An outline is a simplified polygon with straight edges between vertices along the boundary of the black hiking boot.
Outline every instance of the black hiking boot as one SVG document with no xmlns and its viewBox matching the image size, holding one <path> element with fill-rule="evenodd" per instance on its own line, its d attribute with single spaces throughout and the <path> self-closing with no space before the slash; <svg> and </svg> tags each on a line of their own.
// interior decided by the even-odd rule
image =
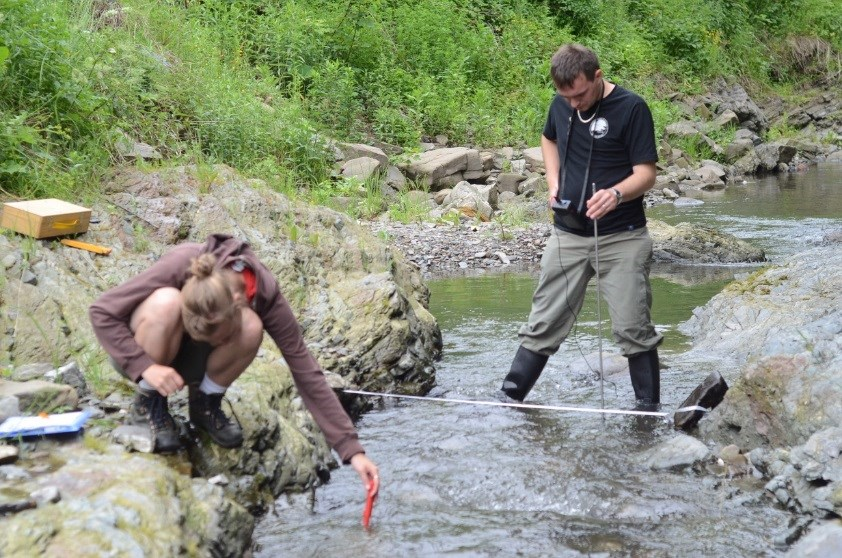
<svg viewBox="0 0 842 558">
<path fill-rule="evenodd" d="M 660 403 L 660 368 L 657 348 L 648 351 L 628 356 L 629 370 L 632 384 L 637 402 L 637 410 L 648 411 L 657 411 Z"/>
<path fill-rule="evenodd" d="M 241 427 L 230 420 L 221 409 L 221 403 L 224 394 L 207 394 L 196 388 L 191 388 L 189 394 L 189 412 L 191 422 L 197 427 L 205 431 L 215 443 L 225 448 L 235 448 L 241 446 L 243 442 L 243 432 Z"/>
<path fill-rule="evenodd" d="M 130 424 L 149 426 L 154 442 L 154 453 L 172 453 L 178 451 L 182 447 L 177 426 L 172 416 L 169 412 L 167 398 L 155 391 L 140 390 L 136 396 L 129 417 Z"/>
<path fill-rule="evenodd" d="M 532 351 L 522 346 L 519 346 L 509 372 L 502 385 L 499 398 L 504 401 L 508 398 L 521 403 L 532 388 L 545 367 L 549 357 Z"/>
</svg>

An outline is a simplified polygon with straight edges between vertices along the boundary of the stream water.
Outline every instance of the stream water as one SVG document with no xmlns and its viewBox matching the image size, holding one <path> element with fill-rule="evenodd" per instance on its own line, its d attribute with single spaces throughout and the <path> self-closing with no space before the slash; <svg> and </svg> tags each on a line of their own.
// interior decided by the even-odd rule
<svg viewBox="0 0 842 558">
<path fill-rule="evenodd" d="M 361 439 L 381 470 L 382 487 L 368 532 L 360 527 L 365 492 L 350 466 L 334 471 L 330 482 L 313 493 L 280 497 L 274 510 L 261 519 L 255 533 L 255 556 L 715 556 L 780 556 L 787 550 L 783 542 L 795 519 L 763 494 L 761 479 L 722 477 L 716 470 L 652 471 L 643 466 L 641 453 L 676 435 L 669 423 L 658 419 L 393 400 L 382 401 L 358 422 Z M 454 399 L 489 400 L 505 375 L 517 346 L 517 330 L 528 314 L 536 278 L 532 275 L 499 274 L 431 281 L 431 310 L 438 320 L 444 337 L 444 357 L 437 365 L 437 386 L 430 395 Z M 773 263 L 820 240 L 823 234 L 842 227 L 842 165 L 827 164 L 801 174 L 767 178 L 714 193 L 698 193 L 705 205 L 682 209 L 667 205 L 650 209 L 649 216 L 676 224 L 683 220 L 709 224 L 762 246 Z M 663 410 L 674 410 L 700 381 L 723 361 L 688 355 L 689 342 L 676 329 L 742 268 L 657 266 L 653 271 L 654 321 L 666 337 L 660 355 L 666 366 L 662 374 Z M 601 392 L 597 374 L 581 363 L 585 354 L 592 358 L 598 346 L 595 300 L 589 298 L 572 335 L 553 358 L 527 401 L 547 405 L 599 407 Z M 634 398 L 626 372 L 611 374 L 606 365 L 605 407 L 630 408 Z M 616 353 L 607 323 L 603 325 L 604 351 Z"/>
</svg>

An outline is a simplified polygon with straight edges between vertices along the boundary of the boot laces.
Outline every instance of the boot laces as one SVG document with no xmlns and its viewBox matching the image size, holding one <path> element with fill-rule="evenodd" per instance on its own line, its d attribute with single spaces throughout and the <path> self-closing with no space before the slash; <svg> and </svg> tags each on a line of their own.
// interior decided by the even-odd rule
<svg viewBox="0 0 842 558">
<path fill-rule="evenodd" d="M 148 397 L 148 416 L 154 430 L 158 431 L 165 430 L 169 428 L 174 428 L 174 421 L 169 412 L 166 398 L 156 393 Z"/>
<path fill-rule="evenodd" d="M 224 412 L 221 407 L 224 396 L 223 394 L 212 394 L 207 395 L 208 401 L 207 411 L 214 426 L 219 430 L 221 430 L 233 424 L 231 420 Z M 239 420 L 229 400 L 225 398 L 226 401 L 238 425 L 239 425 Z"/>
<path fill-rule="evenodd" d="M 221 408 L 222 394 L 209 394 L 207 396 L 208 402 L 207 411 L 213 425 L 218 429 L 222 429 L 226 427 L 230 424 L 230 421 Z"/>
</svg>

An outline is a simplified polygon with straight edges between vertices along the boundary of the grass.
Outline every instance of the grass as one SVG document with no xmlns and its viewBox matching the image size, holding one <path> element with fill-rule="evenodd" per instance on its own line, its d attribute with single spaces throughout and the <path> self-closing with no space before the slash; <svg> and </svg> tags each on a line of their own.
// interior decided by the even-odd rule
<svg viewBox="0 0 842 558">
<path fill-rule="evenodd" d="M 75 354 L 75 359 L 79 366 L 83 374 L 88 389 L 98 398 L 103 399 L 112 393 L 114 389 L 113 375 L 109 373 L 111 367 L 107 360 L 106 356 L 101 350 L 89 348 Z"/>
<path fill-rule="evenodd" d="M 109 443 L 102 438 L 94 436 L 86 432 L 83 437 L 83 447 L 100 454 L 104 454 L 108 452 Z M 117 424 L 113 421 L 97 421 L 99 422 L 94 424 L 92 420 L 92 424 L 102 426 L 109 430 L 113 429 Z M 104 424 L 105 422 L 109 423 L 106 427 Z"/>
<path fill-rule="evenodd" d="M 213 166 L 206 163 L 199 163 L 194 166 L 192 170 L 193 175 L 199 183 L 198 189 L 200 194 L 206 194 L 210 192 L 212 187 L 219 182 L 220 176 L 219 172 Z"/>
<path fill-rule="evenodd" d="M 135 222 L 132 227 L 133 233 L 133 250 L 137 253 L 142 253 L 147 251 L 150 246 L 150 242 L 148 234 L 143 224 L 139 222 Z"/>
<path fill-rule="evenodd" d="M 307 201 L 316 205 L 320 205 L 341 211 L 355 218 L 370 219 L 380 214 L 386 206 L 386 201 L 381 186 L 383 179 L 383 174 L 375 173 L 363 180 L 357 177 L 343 177 L 333 180 L 324 181 L 317 187 L 311 190 L 306 197 Z"/>
<path fill-rule="evenodd" d="M 698 162 L 705 159 L 715 159 L 716 156 L 711 146 L 706 143 L 700 135 L 691 137 L 683 137 L 673 140 L 673 146 L 681 150 L 691 162 Z"/>
<path fill-rule="evenodd" d="M 392 220 L 406 224 L 410 223 L 421 222 L 429 218 L 431 209 L 425 190 L 415 190 L 405 189 L 399 192 L 395 200 L 390 203 L 388 210 L 388 214 Z M 424 191 L 424 196 L 418 193 Z"/>
<path fill-rule="evenodd" d="M 790 125 L 786 122 L 786 118 L 781 118 L 778 122 L 774 124 L 768 129 L 764 135 L 764 141 L 769 142 L 796 137 L 799 133 L 799 130 Z"/>
<path fill-rule="evenodd" d="M 461 213 L 456 209 L 452 209 L 440 216 L 438 221 L 442 223 L 447 224 L 453 226 L 459 226 L 461 223 Z"/>
<path fill-rule="evenodd" d="M 522 227 L 527 225 L 531 220 L 529 219 L 527 207 L 521 204 L 509 204 L 499 213 L 494 218 L 494 220 L 502 225 L 513 227 Z"/>
</svg>

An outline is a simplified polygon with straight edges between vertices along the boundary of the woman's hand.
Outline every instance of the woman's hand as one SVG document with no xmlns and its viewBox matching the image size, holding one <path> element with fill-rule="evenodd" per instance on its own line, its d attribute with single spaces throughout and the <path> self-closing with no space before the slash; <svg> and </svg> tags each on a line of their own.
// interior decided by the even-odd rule
<svg viewBox="0 0 842 558">
<path fill-rule="evenodd" d="M 367 492 L 373 487 L 375 496 L 379 490 L 380 485 L 378 467 L 363 453 L 357 453 L 351 457 L 350 464 L 356 471 L 363 482 Z"/>
<path fill-rule="evenodd" d="M 171 367 L 157 364 L 153 364 L 141 373 L 141 377 L 162 395 L 166 397 L 180 390 L 184 385 L 184 381 L 177 371 Z"/>
</svg>

